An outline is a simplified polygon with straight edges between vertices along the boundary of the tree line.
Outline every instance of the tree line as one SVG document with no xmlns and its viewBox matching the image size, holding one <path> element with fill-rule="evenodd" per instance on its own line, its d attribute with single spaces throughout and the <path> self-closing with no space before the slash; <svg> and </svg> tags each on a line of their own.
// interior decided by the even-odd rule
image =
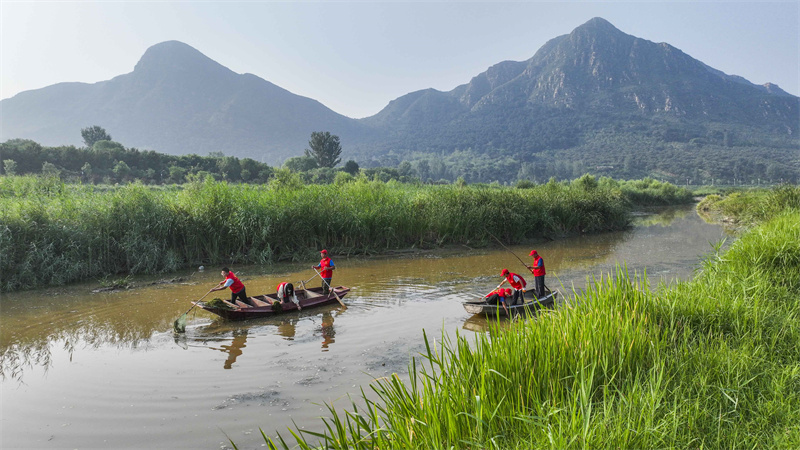
<svg viewBox="0 0 800 450">
<path fill-rule="evenodd" d="M 543 183 L 550 179 L 571 180 L 586 173 L 619 179 L 638 179 L 648 177 L 682 185 L 722 185 L 796 183 L 800 177 L 800 156 L 794 148 L 758 148 L 742 145 L 732 147 L 715 145 L 695 139 L 687 142 L 665 142 L 661 139 L 601 132 L 580 148 L 542 151 L 526 154 L 507 149 L 477 150 L 470 148 L 455 151 L 386 153 L 364 158 L 360 164 L 351 159 L 341 165 L 342 147 L 338 136 L 325 132 L 311 133 L 308 147 L 298 156 L 287 159 L 279 169 L 250 158 L 239 158 L 218 153 L 201 156 L 193 154 L 178 156 L 126 147 L 114 141 L 102 127 L 94 126 L 80 130 L 85 146 L 44 147 L 34 141 L 14 139 L 0 144 L 0 174 L 38 174 L 55 175 L 67 181 L 100 184 L 124 183 L 138 180 L 146 184 L 178 184 L 209 176 L 222 181 L 259 184 L 267 182 L 280 171 L 295 173 L 301 183 L 328 184 L 347 176 L 363 176 L 376 180 L 439 184 L 456 182 L 513 184 L 520 181 Z M 731 139 L 722 134 L 720 140 Z"/>
</svg>

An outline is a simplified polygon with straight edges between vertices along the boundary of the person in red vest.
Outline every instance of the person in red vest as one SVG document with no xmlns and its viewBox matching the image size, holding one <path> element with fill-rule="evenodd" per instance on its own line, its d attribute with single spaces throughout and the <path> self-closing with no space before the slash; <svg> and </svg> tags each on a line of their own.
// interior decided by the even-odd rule
<svg viewBox="0 0 800 450">
<path fill-rule="evenodd" d="M 329 289 L 331 286 L 332 273 L 335 269 L 334 264 L 328 256 L 327 250 L 323 249 L 320 253 L 322 257 L 319 264 L 311 267 L 314 269 L 320 269 L 320 275 L 323 280 L 322 287 L 324 295 L 329 295 Z"/>
<path fill-rule="evenodd" d="M 302 309 L 299 303 L 294 296 L 294 287 L 292 283 L 282 282 L 276 288 L 276 295 L 280 303 L 287 303 L 292 302 L 297 305 L 298 310 Z M 276 302 L 270 302 L 272 304 Z M 269 297 L 266 298 L 269 299 Z"/>
<path fill-rule="evenodd" d="M 247 298 L 245 287 L 241 281 L 236 276 L 228 267 L 222 267 L 221 275 L 226 278 L 219 283 L 217 287 L 211 289 L 211 291 L 216 291 L 221 290 L 227 287 L 231 289 L 231 302 L 234 304 L 237 298 L 243 302 L 247 303 Z"/>
<path fill-rule="evenodd" d="M 520 304 L 524 304 L 524 290 L 526 286 L 526 281 L 520 275 L 510 272 L 505 268 L 501 271 L 501 275 L 505 277 L 505 280 L 501 284 L 501 285 L 507 281 L 513 289 L 513 297 L 511 301 L 510 305 L 516 305 L 518 300 Z"/>
<path fill-rule="evenodd" d="M 534 276 L 535 286 L 535 294 L 537 299 L 545 297 L 545 278 L 546 272 L 543 258 L 541 258 L 536 250 L 532 250 L 530 254 L 533 258 L 533 266 L 527 266 L 531 271 Z"/>
<path fill-rule="evenodd" d="M 506 306 L 506 297 L 510 297 L 510 289 L 504 289 L 499 287 L 489 293 L 484 297 L 484 301 L 489 304 L 500 304 L 503 308 L 508 315 L 508 310 Z"/>
</svg>

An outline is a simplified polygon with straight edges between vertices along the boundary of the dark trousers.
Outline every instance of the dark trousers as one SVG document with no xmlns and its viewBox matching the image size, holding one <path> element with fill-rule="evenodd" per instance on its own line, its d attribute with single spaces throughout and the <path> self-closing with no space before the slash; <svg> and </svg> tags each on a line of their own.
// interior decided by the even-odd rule
<svg viewBox="0 0 800 450">
<path fill-rule="evenodd" d="M 538 276 L 534 278 L 535 282 L 535 293 L 537 298 L 543 298 L 545 295 L 545 280 L 544 282 L 545 277 L 543 274 L 542 276 Z"/>
<path fill-rule="evenodd" d="M 234 293 L 232 291 L 231 298 L 231 302 L 234 303 L 238 297 L 241 301 L 247 303 L 247 299 L 246 290 L 247 289 L 243 288 L 238 292 Z"/>
<path fill-rule="evenodd" d="M 516 290 L 516 288 L 513 292 L 512 299 L 510 305 L 523 304 L 524 302 L 524 292 L 521 290 Z"/>
<path fill-rule="evenodd" d="M 495 293 L 485 299 L 486 303 L 490 304 L 494 304 L 497 305 L 504 301 L 504 298 L 500 297 L 499 295 Z"/>
<path fill-rule="evenodd" d="M 330 290 L 328 286 L 331 286 L 331 282 L 332 278 L 323 278 L 322 289 L 323 295 L 329 295 Z"/>
</svg>

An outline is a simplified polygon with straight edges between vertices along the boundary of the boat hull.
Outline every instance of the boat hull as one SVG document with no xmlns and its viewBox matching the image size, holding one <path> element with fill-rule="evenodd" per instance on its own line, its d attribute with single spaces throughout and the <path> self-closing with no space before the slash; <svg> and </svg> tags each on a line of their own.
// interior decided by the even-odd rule
<svg viewBox="0 0 800 450">
<path fill-rule="evenodd" d="M 266 300 L 277 301 L 277 294 L 268 294 L 248 298 L 248 304 L 237 300 L 236 304 L 225 301 L 229 308 L 212 307 L 202 302 L 197 303 L 198 307 L 228 320 L 237 321 L 259 318 L 270 317 L 280 314 L 298 311 L 297 305 L 291 302 L 281 304 L 280 308 L 274 307 Z M 300 307 L 304 310 L 310 308 L 331 304 L 339 302 L 333 292 L 335 292 L 342 299 L 351 289 L 343 286 L 337 286 L 327 296 L 322 294 L 322 288 L 318 287 L 295 291 Z"/>
<path fill-rule="evenodd" d="M 508 315 L 501 305 L 488 304 L 482 301 L 463 302 L 462 305 L 467 312 L 473 314 L 482 314 L 488 317 L 506 316 L 509 315 L 514 316 L 522 314 L 533 314 L 538 310 L 545 307 L 553 307 L 558 294 L 558 292 L 551 292 L 543 298 L 537 300 L 531 290 L 525 293 L 525 303 L 520 305 L 508 306 Z"/>
</svg>

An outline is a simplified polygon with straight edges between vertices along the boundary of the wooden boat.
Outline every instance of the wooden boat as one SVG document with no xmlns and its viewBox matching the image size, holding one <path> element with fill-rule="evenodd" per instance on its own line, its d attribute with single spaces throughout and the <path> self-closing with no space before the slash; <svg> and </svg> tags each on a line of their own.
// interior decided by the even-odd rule
<svg viewBox="0 0 800 450">
<path fill-rule="evenodd" d="M 222 300 L 226 307 L 219 307 L 211 306 L 204 302 L 197 302 L 197 306 L 205 310 L 218 315 L 226 319 L 235 321 L 256 318 L 268 317 L 287 312 L 297 311 L 298 307 L 292 302 L 282 303 L 280 307 L 274 307 L 266 300 L 277 301 L 277 293 L 248 297 L 248 304 L 237 299 L 235 304 L 227 300 Z M 304 290 L 296 290 L 295 294 L 302 309 L 306 309 L 339 302 L 332 291 L 327 295 L 323 295 L 321 286 Z M 350 292 L 350 287 L 338 286 L 332 289 L 341 298 Z"/>
<path fill-rule="evenodd" d="M 509 311 L 508 312 L 512 317 L 521 314 L 532 314 L 536 311 L 544 307 L 553 307 L 556 297 L 557 299 L 558 291 L 549 292 L 543 297 L 537 300 L 533 291 L 526 291 L 524 297 L 525 303 L 511 306 L 507 306 Z M 483 301 L 471 301 L 462 303 L 465 310 L 470 313 L 475 314 L 482 314 L 489 317 L 502 316 L 506 316 L 506 312 L 501 305 L 489 304 Z"/>
</svg>

